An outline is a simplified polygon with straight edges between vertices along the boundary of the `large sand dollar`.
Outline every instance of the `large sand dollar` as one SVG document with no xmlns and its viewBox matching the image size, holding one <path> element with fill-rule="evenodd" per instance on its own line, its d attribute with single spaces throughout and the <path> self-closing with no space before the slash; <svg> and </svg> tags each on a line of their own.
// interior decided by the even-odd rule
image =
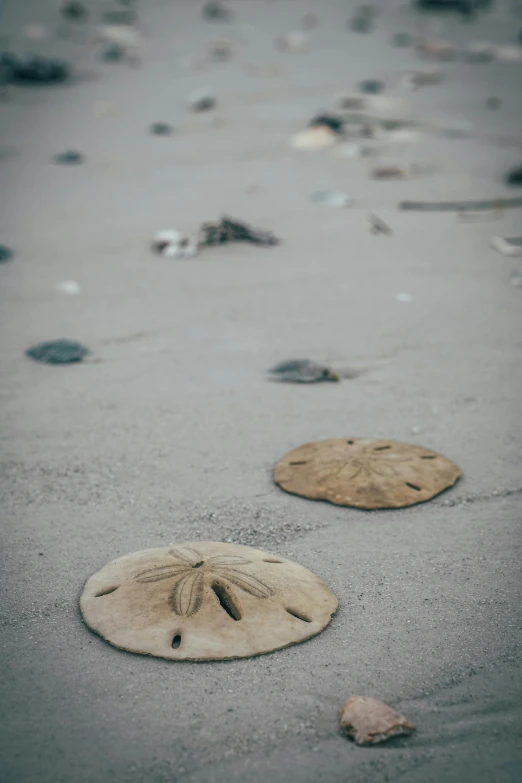
<svg viewBox="0 0 522 783">
<path fill-rule="evenodd" d="M 326 627 L 337 607 L 337 599 L 317 576 L 297 563 L 253 548 L 220 542 L 199 541 L 137 552 L 110 562 L 87 581 L 79 603 L 85 623 L 110 643 L 128 651 L 178 660 L 204 660 L 248 657 L 272 651 L 313 637 Z"/>
<path fill-rule="evenodd" d="M 452 462 L 441 454 L 423 447 L 387 440 L 355 439 L 334 439 L 308 443 L 286 454 L 275 466 L 274 480 L 285 491 L 311 499 L 326 500 L 335 504 L 370 509 L 399 508 L 426 501 L 453 485 L 461 475 L 460 469 Z"/>
</svg>

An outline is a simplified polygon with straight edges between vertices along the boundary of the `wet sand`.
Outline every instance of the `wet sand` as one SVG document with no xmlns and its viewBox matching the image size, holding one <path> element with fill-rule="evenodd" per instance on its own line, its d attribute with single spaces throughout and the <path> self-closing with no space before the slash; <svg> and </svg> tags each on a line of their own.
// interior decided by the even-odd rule
<svg viewBox="0 0 522 783">
<path fill-rule="evenodd" d="M 172 783 L 364 781 L 511 783 L 520 779 L 521 673 L 516 661 L 520 643 L 520 422 L 522 291 L 509 283 L 521 260 L 504 258 L 488 246 L 490 235 L 520 236 L 520 209 L 507 212 L 496 221 L 462 224 L 454 214 L 401 213 L 399 201 L 517 196 L 502 180 L 505 170 L 522 162 L 519 140 L 521 64 L 443 62 L 444 83 L 412 92 L 396 87 L 401 72 L 427 66 L 413 51 L 391 46 L 394 32 L 434 32 L 461 46 L 474 39 L 513 43 L 522 20 L 501 14 L 504 3 L 471 25 L 450 17 L 429 24 L 400 3 L 386 3 L 371 36 L 348 32 L 346 2 L 231 0 L 234 19 L 223 25 L 202 20 L 200 3 L 152 0 L 140 10 L 145 44 L 141 68 L 101 62 L 96 47 L 54 35 L 32 48 L 73 59 L 80 77 L 68 87 L 10 89 L 1 105 L 0 241 L 16 250 L 15 259 L 1 266 L 2 554 L 1 783 Z M 296 560 L 317 573 L 337 595 L 341 607 L 328 628 L 313 640 L 263 657 L 222 663 L 178 664 L 116 651 L 84 627 L 77 604 L 85 580 L 110 560 L 131 551 L 201 538 L 254 545 Z M 373 513 L 308 501 L 282 493 L 271 481 L 272 465 L 287 451 L 307 441 L 346 435 L 400 439 L 442 451 L 465 473 L 455 488 L 421 507 Z M 472 137 L 456 139 L 422 133 L 415 144 L 383 145 L 382 159 L 433 166 L 433 170 L 399 183 L 369 179 L 369 160 L 339 160 L 332 151 L 300 153 L 287 146 L 289 137 L 363 78 L 383 79 L 411 116 L 472 124 Z M 276 233 L 284 242 L 273 249 L 237 244 L 206 250 L 190 261 L 167 260 L 150 252 L 150 238 L 160 228 L 191 230 L 224 212 Z M 338 735 L 337 713 L 345 699 L 359 692 L 390 702 L 418 726 L 416 735 L 373 749 L 358 748 Z M 296 386 L 268 382 L 263 371 L 283 359 L 303 356 L 358 370 L 359 377 L 336 384 Z M 64 368 L 35 364 L 22 355 L 29 344 L 64 337 L 83 341 L 99 361 Z M 7 1 L 3 9 L 4 48 L 22 48 L 19 30 L 30 21 L 56 26 L 55 4 Z M 319 16 L 305 53 L 278 52 L 275 37 L 298 26 L 309 10 Z M 351 209 L 329 209 L 310 202 L 310 193 L 324 188 L 345 191 L 356 200 Z M 212 85 L 219 103 L 215 112 L 192 114 L 185 107 L 190 91 Z M 227 63 L 202 63 L 209 41 L 230 37 L 235 52 Z M 87 155 L 81 166 L 57 166 L 51 156 L 73 147 Z M 393 227 L 393 237 L 373 236 L 366 220 L 372 211 Z M 147 128 L 159 120 L 175 125 L 171 138 L 151 136 Z M 55 287 L 64 280 L 78 281 L 80 294 L 70 297 Z M 492 95 L 503 101 L 495 112 L 485 106 Z"/>
</svg>

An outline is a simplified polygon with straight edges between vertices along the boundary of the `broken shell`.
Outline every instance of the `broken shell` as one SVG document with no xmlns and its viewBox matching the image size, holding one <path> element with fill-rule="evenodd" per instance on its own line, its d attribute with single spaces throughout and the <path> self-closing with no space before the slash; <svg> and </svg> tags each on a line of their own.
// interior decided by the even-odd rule
<svg viewBox="0 0 522 783">
<path fill-rule="evenodd" d="M 367 509 L 400 508 L 426 501 L 453 485 L 461 475 L 460 469 L 443 455 L 420 446 L 385 440 L 354 439 L 334 439 L 307 443 L 288 453 L 275 465 L 274 480 L 284 491 L 314 500 L 325 500 L 337 505 L 350 506 Z"/>
<path fill-rule="evenodd" d="M 294 359 L 281 362 L 267 372 L 272 375 L 278 376 L 278 380 L 285 382 L 302 383 L 314 383 L 326 381 L 340 381 L 339 375 L 328 367 L 316 363 L 307 359 L 303 359 L 297 360 Z"/>
<path fill-rule="evenodd" d="M 406 717 L 384 703 L 371 697 L 361 696 L 353 696 L 344 703 L 340 713 L 340 721 L 341 731 L 361 746 L 378 744 L 400 735 L 409 735 L 416 730 L 415 725 L 409 722 Z"/>
<path fill-rule="evenodd" d="M 133 553 L 110 562 L 87 581 L 80 600 L 80 606 L 84 621 L 90 628 L 116 647 L 133 652 L 175 660 L 219 660 L 248 657 L 270 652 L 313 637 L 326 627 L 337 608 L 337 599 L 320 579 L 307 569 L 292 561 L 254 548 L 219 542 L 198 541 Z"/>
<path fill-rule="evenodd" d="M 177 230 L 172 230 L 160 230 L 154 235 L 152 243 L 152 248 L 157 252 L 167 258 L 190 258 L 196 255 L 198 251 L 198 245 L 196 240 Z"/>
<path fill-rule="evenodd" d="M 522 237 L 507 238 L 498 236 L 494 236 L 490 238 L 490 243 L 491 247 L 501 254 L 508 257 L 517 257 L 522 255 Z"/>
<path fill-rule="evenodd" d="M 346 208 L 352 206 L 354 202 L 353 198 L 347 194 L 339 191 L 322 190 L 312 193 L 311 200 L 322 205 L 327 206 L 341 208 Z"/>
<path fill-rule="evenodd" d="M 290 138 L 290 146 L 297 150 L 310 151 L 324 149 L 332 146 L 338 143 L 339 139 L 339 135 L 326 126 L 318 126 L 316 127 L 311 127 L 296 134 Z"/>
<path fill-rule="evenodd" d="M 48 364 L 67 364 L 80 362 L 89 352 L 88 348 L 78 342 L 65 339 L 41 343 L 26 350 L 26 355 L 36 361 Z"/>
</svg>

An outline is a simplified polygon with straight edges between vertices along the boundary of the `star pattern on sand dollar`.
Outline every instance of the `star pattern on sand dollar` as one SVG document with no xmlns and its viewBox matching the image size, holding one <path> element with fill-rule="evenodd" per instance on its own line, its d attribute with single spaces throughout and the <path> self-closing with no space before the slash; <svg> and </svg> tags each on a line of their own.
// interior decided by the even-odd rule
<svg viewBox="0 0 522 783">
<path fill-rule="evenodd" d="M 252 561 L 240 556 L 216 554 L 207 558 L 195 549 L 188 547 L 170 549 L 169 553 L 174 561 L 138 572 L 134 578 L 139 583 L 151 583 L 168 579 L 176 580 L 168 597 L 169 608 L 177 615 L 189 617 L 197 613 L 202 605 L 205 583 L 217 580 L 223 584 L 227 582 L 259 599 L 265 599 L 273 595 L 274 590 L 256 577 L 244 570 L 245 566 L 251 565 Z"/>
</svg>

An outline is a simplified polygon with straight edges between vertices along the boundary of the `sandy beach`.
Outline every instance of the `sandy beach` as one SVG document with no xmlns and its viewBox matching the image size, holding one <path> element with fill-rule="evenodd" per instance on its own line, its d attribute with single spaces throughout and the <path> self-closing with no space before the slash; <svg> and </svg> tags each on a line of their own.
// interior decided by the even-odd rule
<svg viewBox="0 0 522 783">
<path fill-rule="evenodd" d="M 2 49 L 66 58 L 75 68 L 71 83 L 39 87 L 8 85 L 0 103 L 0 243 L 13 249 L 13 259 L 0 265 L 2 347 L 0 353 L 2 548 L 0 667 L 0 783 L 385 783 L 516 783 L 522 775 L 520 642 L 522 287 L 513 284 L 522 258 L 504 257 L 489 246 L 491 236 L 521 236 L 521 209 L 508 210 L 468 223 L 453 213 L 400 211 L 399 203 L 522 196 L 505 182 L 505 172 L 522 163 L 522 62 L 425 61 L 411 48 L 393 46 L 395 33 L 448 39 L 458 52 L 475 40 L 515 45 L 522 20 L 505 1 L 464 23 L 458 15 L 420 14 L 407 2 L 381 1 L 372 33 L 359 34 L 346 27 L 356 4 L 340 0 L 229 0 L 230 20 L 209 22 L 196 0 L 142 0 L 138 6 L 141 63 L 103 61 L 93 25 L 113 3 L 91 2 L 89 23 L 64 26 L 57 0 L 4 0 L 1 11 Z M 118 651 L 84 626 L 77 603 L 86 580 L 109 561 L 138 550 L 198 539 L 246 544 L 295 560 L 319 575 L 340 601 L 330 626 L 310 640 L 260 657 L 222 662 L 175 662 Z M 287 451 L 309 441 L 343 437 L 389 438 L 438 450 L 459 465 L 464 475 L 456 486 L 427 503 L 403 509 L 368 512 L 287 495 L 271 481 L 273 466 Z M 292 149 L 288 140 L 320 112 L 334 111 L 340 94 L 353 92 L 362 79 L 382 79 L 396 115 L 429 124 L 405 143 L 385 139 L 370 141 L 375 157 L 341 157 L 337 147 L 311 152 Z M 206 248 L 190 259 L 168 259 L 151 251 L 151 238 L 161 228 L 189 232 L 225 213 L 281 237 L 274 248 L 238 243 Z M 339 735 L 338 708 L 352 694 L 371 695 L 396 707 L 418 726 L 415 734 L 374 748 L 360 748 Z M 357 374 L 340 382 L 302 385 L 270 382 L 265 371 L 279 361 L 304 356 Z M 60 338 L 79 340 L 91 350 L 90 360 L 65 367 L 36 363 L 23 354 L 30 345 Z M 302 51 L 281 50 L 275 39 L 301 27 L 308 13 L 317 15 Z M 381 182 L 368 176 L 376 161 L 414 167 L 415 177 Z M 349 194 L 354 205 L 344 210 L 315 203 L 310 194 L 325 189 Z M 442 83 L 411 90 L 404 74 L 440 67 Z M 211 89 L 217 108 L 197 113 L 186 105 L 191 92 Z M 57 165 L 52 157 L 71 148 L 85 154 L 82 165 Z M 230 58 L 218 62 L 208 54 L 221 38 L 230 43 Z M 384 219 L 393 235 L 371 234 L 368 214 Z M 150 134 L 154 122 L 173 124 L 170 137 Z M 46 38 L 27 38 L 29 24 L 45 25 Z"/>
</svg>

